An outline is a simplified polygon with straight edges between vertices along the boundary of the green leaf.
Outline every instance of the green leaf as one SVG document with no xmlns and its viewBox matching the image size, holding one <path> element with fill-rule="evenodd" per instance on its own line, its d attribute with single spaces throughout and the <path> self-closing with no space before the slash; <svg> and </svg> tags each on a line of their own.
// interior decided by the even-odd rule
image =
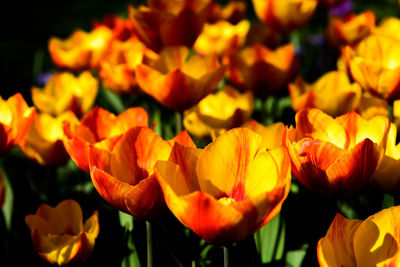
<svg viewBox="0 0 400 267">
<path fill-rule="evenodd" d="M 9 231 L 11 228 L 12 217 L 13 207 L 13 202 L 14 198 L 12 189 L 8 178 L 6 174 L 5 174 L 3 170 L 1 173 L 3 176 L 3 181 L 5 188 L 5 202 L 3 208 L 3 213 L 6 226 L 6 227 Z"/>
<path fill-rule="evenodd" d="M 278 215 L 254 234 L 256 245 L 257 250 L 261 257 L 261 262 L 264 264 L 269 263 L 273 261 L 277 261 L 282 259 L 284 250 L 285 242 L 285 223 L 279 213 Z"/>
<path fill-rule="evenodd" d="M 304 244 L 299 250 L 288 251 L 286 254 L 285 259 L 287 266 L 294 267 L 300 267 L 303 261 L 306 254 L 308 248 L 308 244 Z"/>
<path fill-rule="evenodd" d="M 128 248 L 130 252 L 129 255 L 125 256 L 122 260 L 121 265 L 121 267 L 139 267 L 141 266 L 136 248 L 134 244 L 131 231 L 127 231 L 128 236 L 127 245 Z"/>
<path fill-rule="evenodd" d="M 119 219 L 121 227 L 123 227 L 126 231 L 130 231 L 130 233 L 133 229 L 133 216 L 130 215 L 124 212 L 120 211 L 118 212 L 119 216 Z"/>
<path fill-rule="evenodd" d="M 109 105 L 117 114 L 122 113 L 125 109 L 125 107 L 120 97 L 120 96 L 113 92 L 102 87 L 100 87 L 99 90 L 99 94 L 100 102 L 105 102 L 105 105 Z"/>
</svg>

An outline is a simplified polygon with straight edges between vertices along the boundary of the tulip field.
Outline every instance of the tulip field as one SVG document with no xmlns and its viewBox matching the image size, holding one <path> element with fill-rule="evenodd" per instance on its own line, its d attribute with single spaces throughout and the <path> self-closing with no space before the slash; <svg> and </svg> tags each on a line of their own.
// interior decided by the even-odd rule
<svg viewBox="0 0 400 267">
<path fill-rule="evenodd" d="M 221 266 L 349 267 L 400 266 L 400 139 L 397 133 L 400 127 L 400 0 L 194 0 L 62 1 L 56 4 L 41 0 L 27 4 L 6 3 L 1 29 L 5 36 L 0 43 L 0 266 L 113 266 L 130 267 L 185 266 L 198 267 Z"/>
</svg>

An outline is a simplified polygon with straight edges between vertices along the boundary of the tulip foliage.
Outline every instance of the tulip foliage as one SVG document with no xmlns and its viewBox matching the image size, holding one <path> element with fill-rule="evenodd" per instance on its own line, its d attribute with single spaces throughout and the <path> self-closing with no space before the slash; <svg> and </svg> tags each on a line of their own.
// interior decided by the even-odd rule
<svg viewBox="0 0 400 267">
<path fill-rule="evenodd" d="M 42 8 L 41 1 L 15 7 L 15 13 L 7 9 L 15 3 L 6 4 L 5 21 L 23 20 L 23 31 L 13 23 L 5 23 L 0 51 L 3 74 L 0 83 L 0 266 L 119 266 L 123 267 L 156 266 L 334 266 L 343 267 L 400 265 L 400 65 L 400 4 L 395 1 L 324 0 L 136 0 L 126 6 L 123 2 L 63 1 L 55 9 L 50 3 Z"/>
</svg>

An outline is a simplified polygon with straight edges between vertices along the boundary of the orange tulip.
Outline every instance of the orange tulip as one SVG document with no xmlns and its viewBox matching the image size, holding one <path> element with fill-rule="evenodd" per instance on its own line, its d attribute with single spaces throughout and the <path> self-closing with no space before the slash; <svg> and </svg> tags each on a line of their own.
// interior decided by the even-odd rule
<svg viewBox="0 0 400 267">
<path fill-rule="evenodd" d="M 133 31 L 133 27 L 132 23 L 130 19 L 125 19 L 117 15 L 109 15 L 105 17 L 103 21 L 96 21 L 92 24 L 94 29 L 100 27 L 106 27 L 110 29 L 112 31 L 113 35 L 113 40 L 115 40 L 124 41 L 136 36 Z"/>
<path fill-rule="evenodd" d="M 24 140 L 28 132 L 33 119 L 36 112 L 35 108 L 28 106 L 23 98 L 21 94 L 18 93 L 5 100 L 0 96 L 0 154 L 4 154 L 10 149 Z"/>
<path fill-rule="evenodd" d="M 196 147 L 186 132 L 182 132 L 174 139 L 170 141 L 165 141 L 151 129 L 144 127 L 134 127 L 129 130 L 121 137 L 110 151 L 91 146 L 89 154 L 89 164 L 92 181 L 99 194 L 110 204 L 120 210 L 130 214 L 137 218 L 144 219 L 152 219 L 160 215 L 165 210 L 165 205 L 160 187 L 153 173 L 155 163 L 159 160 L 167 160 L 171 152 L 172 146 L 175 141 L 189 146 Z"/>
<path fill-rule="evenodd" d="M 97 68 L 99 61 L 103 56 L 113 35 L 112 31 L 108 27 L 102 26 L 101 27 L 97 27 L 90 32 L 85 32 L 81 30 L 77 30 L 68 38 L 64 40 L 55 37 L 49 38 L 48 48 L 53 61 L 59 68 L 75 71 L 92 68 Z"/>
<path fill-rule="evenodd" d="M 303 26 L 312 16 L 317 6 L 318 0 L 252 0 L 256 14 L 261 21 L 278 31 L 290 31 L 298 28 Z"/>
<path fill-rule="evenodd" d="M 31 235 L 33 243 L 40 256 L 52 264 L 64 265 L 71 263 L 85 261 L 93 249 L 95 244 L 95 240 L 99 233 L 98 213 L 97 211 L 83 223 L 82 211 L 79 203 L 71 199 L 60 202 L 55 208 L 45 204 L 41 204 L 35 215 L 26 215 L 25 221 L 31 231 Z"/>
<path fill-rule="evenodd" d="M 244 43 L 248 32 L 250 28 L 250 22 L 246 20 L 242 20 L 242 21 L 235 25 L 232 24 L 226 21 L 221 20 L 213 24 L 205 24 L 203 30 L 197 39 L 194 45 L 194 50 L 198 53 L 204 55 L 215 54 L 221 55 L 226 51 L 241 47 Z"/>
<path fill-rule="evenodd" d="M 191 107 L 198 103 L 204 97 L 216 89 L 224 74 L 225 66 L 220 66 L 216 56 L 201 57 L 195 54 L 188 59 L 189 51 L 186 47 L 166 47 L 160 54 L 158 60 L 148 65 L 142 64 L 136 67 L 136 77 L 139 85 L 143 91 L 153 97 L 160 103 L 168 108 L 179 111 L 182 111 Z"/>
<path fill-rule="evenodd" d="M 352 76 L 361 86 L 372 94 L 377 95 L 386 99 L 395 99 L 400 97 L 400 41 L 394 39 L 383 35 L 372 34 L 360 42 L 356 49 L 346 46 L 344 51 Z"/>
<path fill-rule="evenodd" d="M 137 66 L 145 61 L 146 57 L 155 59 L 157 55 L 149 49 L 142 43 L 135 38 L 132 38 L 125 41 L 114 40 L 110 46 L 109 53 L 100 61 L 99 75 L 105 87 L 117 93 L 133 93 L 138 92 L 139 88 L 135 75 L 135 70 Z"/>
<path fill-rule="evenodd" d="M 328 115 L 317 109 L 305 108 L 296 113 L 296 128 L 290 127 L 284 135 L 285 145 L 288 149 L 292 163 L 292 170 L 297 179 L 310 190 L 336 196 L 348 196 L 354 194 L 365 185 L 382 160 L 384 154 L 390 125 L 389 118 L 382 116 L 377 116 L 370 120 L 366 120 L 353 111 L 334 119 Z"/>
<path fill-rule="evenodd" d="M 32 99 L 34 104 L 40 111 L 51 114 L 56 116 L 68 110 L 72 111 L 78 116 L 80 116 L 87 112 L 92 106 L 97 95 L 98 89 L 98 82 L 88 70 L 76 77 L 72 74 L 67 72 L 57 73 L 50 78 L 43 89 L 35 87 L 32 88 Z"/>
<path fill-rule="evenodd" d="M 393 102 L 393 111 L 394 121 L 398 129 L 400 126 L 400 100 L 396 100 L 394 101 Z"/>
<path fill-rule="evenodd" d="M 245 48 L 244 50 L 233 53 L 229 56 L 229 79 L 237 85 L 237 86 L 246 90 L 252 90 L 256 96 L 265 97 L 276 92 L 286 86 L 292 78 L 297 68 L 297 61 L 293 45 L 286 45 L 273 50 L 259 44 L 257 44 Z"/>
<path fill-rule="evenodd" d="M 338 116 L 353 110 L 359 104 L 361 96 L 361 87 L 356 83 L 351 83 L 346 73 L 336 71 L 332 71 L 325 74 L 315 82 L 312 84 L 306 84 L 300 76 L 299 76 L 294 83 L 289 84 L 289 89 L 292 107 L 296 112 L 305 107 L 312 107 L 317 108 L 332 116 Z"/>
<path fill-rule="evenodd" d="M 369 217 L 365 221 L 355 220 L 349 220 L 337 213 L 328 231 L 326 236 L 320 239 L 317 249 L 318 260 L 321 267 L 332 267 L 373 266 L 382 267 L 399 266 L 400 262 L 399 248 L 400 244 L 399 232 L 400 218 L 400 206 L 396 206 L 381 211 Z"/>
<path fill-rule="evenodd" d="M 189 47 L 192 47 L 196 39 L 201 32 L 204 24 L 211 12 L 213 4 L 213 0 L 195 0 L 197 1 L 187 0 L 172 1 L 164 0 L 148 0 L 149 7 L 140 6 L 139 8 L 129 7 L 129 16 L 133 24 L 134 29 L 141 41 L 145 43 L 149 48 L 157 52 L 161 50 L 164 45 L 169 46 L 177 46 L 181 45 Z"/>
<path fill-rule="evenodd" d="M 28 157 L 42 165 L 46 165 L 59 166 L 64 164 L 69 160 L 69 156 L 64 147 L 63 141 L 64 137 L 63 128 L 63 122 L 68 121 L 78 123 L 78 118 L 70 111 L 63 113 L 56 117 L 53 117 L 46 113 L 36 114 L 34 120 L 24 141 L 20 145 L 22 152 Z"/>
<path fill-rule="evenodd" d="M 372 177 L 372 183 L 383 189 L 384 191 L 389 193 L 396 194 L 400 192 L 400 144 L 396 144 L 397 130 L 396 125 L 392 123 L 389 131 L 388 140 L 384 157 L 380 166 L 375 172 Z"/>
<path fill-rule="evenodd" d="M 278 122 L 267 126 L 265 126 L 251 119 L 242 126 L 243 127 L 248 128 L 252 130 L 258 134 L 262 136 L 262 142 L 260 146 L 267 149 L 272 149 L 280 147 L 283 145 L 282 142 L 283 135 L 285 130 L 285 126 L 282 122 Z"/>
<path fill-rule="evenodd" d="M 282 203 L 286 199 L 290 185 L 290 160 L 286 150 L 282 147 L 268 151 L 260 146 L 263 138 L 249 129 L 241 128 L 236 128 L 220 136 L 203 150 L 175 144 L 168 161 L 159 161 L 155 167 L 155 173 L 163 192 L 166 203 L 174 215 L 184 224 L 209 243 L 217 245 L 228 245 L 244 239 L 269 221 L 280 211 Z"/>
<path fill-rule="evenodd" d="M 352 14 L 348 15 L 342 19 L 337 17 L 332 17 L 329 25 L 326 30 L 327 39 L 331 46 L 337 48 L 343 45 L 353 45 L 357 43 L 367 36 L 371 33 L 375 26 L 375 14 L 371 11 L 367 11 L 358 15 Z"/>
<path fill-rule="evenodd" d="M 72 159 L 80 169 L 89 172 L 88 158 L 90 145 L 107 150 L 111 150 L 122 134 L 129 130 L 131 127 L 141 126 L 148 127 L 148 117 L 146 111 L 141 108 L 130 108 L 117 116 L 99 107 L 95 107 L 83 118 L 81 122 L 76 123 L 68 121 L 64 122 L 64 132 L 65 136 L 64 143 L 66 149 Z"/>
<path fill-rule="evenodd" d="M 185 111 L 184 115 L 183 124 L 185 128 L 191 134 L 197 138 L 205 138 L 209 137 L 213 131 L 222 132 L 232 128 L 240 126 L 250 118 L 253 110 L 253 96 L 251 92 L 241 93 L 229 86 L 226 86 L 215 94 L 211 94 L 207 96 L 191 109 Z"/>
</svg>

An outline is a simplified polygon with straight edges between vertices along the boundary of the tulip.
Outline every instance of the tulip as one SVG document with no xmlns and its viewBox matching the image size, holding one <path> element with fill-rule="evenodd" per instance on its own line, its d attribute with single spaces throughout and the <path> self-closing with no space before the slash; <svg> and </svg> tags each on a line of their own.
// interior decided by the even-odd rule
<svg viewBox="0 0 400 267">
<path fill-rule="evenodd" d="M 246 8 L 247 10 L 246 2 L 238 1 L 229 1 L 225 6 L 219 5 L 221 4 L 216 3 L 213 8 L 212 13 L 209 19 L 209 22 L 216 22 L 220 20 L 224 20 L 229 22 L 233 24 L 236 24 L 243 20 L 246 16 Z"/>
<path fill-rule="evenodd" d="M 81 30 L 77 30 L 68 38 L 64 40 L 55 37 L 49 38 L 48 48 L 53 62 L 60 68 L 73 71 L 77 71 L 92 68 L 97 68 L 99 61 L 103 56 L 113 35 L 112 31 L 108 27 L 102 26 L 96 28 L 90 32 L 85 32 Z"/>
<path fill-rule="evenodd" d="M 318 0 L 252 0 L 256 14 L 260 20 L 264 22 L 266 25 L 271 27 L 278 31 L 283 31 L 287 32 L 298 28 L 303 26 L 312 16 L 317 6 Z"/>
<path fill-rule="evenodd" d="M 216 56 L 208 56 L 203 58 L 195 54 L 188 59 L 189 51 L 186 47 L 168 47 L 163 50 L 158 59 L 149 65 L 143 64 L 137 66 L 136 73 L 136 78 L 140 87 L 143 91 L 151 96 L 164 106 L 177 111 L 182 111 L 191 107 L 196 104 L 207 95 L 216 89 L 224 74 L 225 66 L 220 66 Z"/>
<path fill-rule="evenodd" d="M 367 119 L 371 119 L 376 116 L 380 115 L 385 116 L 389 116 L 389 105 L 387 101 L 378 97 L 372 95 L 366 91 L 364 91 L 361 96 L 361 98 L 359 104 L 355 109 L 363 118 Z"/>
<path fill-rule="evenodd" d="M 210 136 L 213 131 L 222 132 L 241 125 L 250 119 L 253 109 L 253 96 L 251 92 L 241 93 L 229 86 L 226 86 L 215 94 L 211 94 L 207 96 L 191 109 L 185 111 L 184 114 L 183 124 L 190 134 L 198 138 L 206 138 Z"/>
<path fill-rule="evenodd" d="M 277 148 L 282 146 L 282 140 L 285 129 L 285 125 L 281 122 L 279 122 L 266 126 L 263 125 L 254 120 L 251 119 L 243 125 L 241 126 L 247 128 L 248 128 L 252 130 L 258 134 L 262 136 L 262 142 L 260 146 L 267 149 L 272 149 Z"/>
<path fill-rule="evenodd" d="M 213 4 L 213 0 L 198 0 L 194 1 L 190 0 L 175 1 L 161 0 L 152 0 L 148 2 L 149 7 L 140 6 L 139 8 L 129 7 L 129 17 L 133 23 L 133 27 L 139 38 L 148 47 L 154 51 L 159 52 L 163 46 L 183 46 L 192 47 L 196 39 L 201 32 L 204 24 L 212 10 Z"/>
<path fill-rule="evenodd" d="M 360 190 L 367 182 L 380 163 L 384 155 L 390 124 L 389 118 L 382 116 L 377 116 L 370 120 L 366 120 L 353 111 L 334 119 L 328 115 L 317 109 L 305 108 L 296 113 L 296 128 L 290 127 L 284 135 L 284 144 L 288 149 L 292 163 L 292 170 L 297 179 L 310 190 L 334 196 L 349 196 Z"/>
<path fill-rule="evenodd" d="M 141 108 L 130 108 L 117 116 L 116 116 L 108 111 L 99 107 L 96 107 L 86 114 L 86 115 L 81 121 L 77 123 L 66 121 L 63 128 L 65 136 L 64 143 L 65 147 L 71 158 L 79 168 L 89 173 L 88 157 L 89 157 L 89 146 L 91 145 L 107 150 L 111 150 L 122 134 L 129 130 L 130 128 L 138 126 L 148 127 L 148 117 L 146 111 Z"/>
<path fill-rule="evenodd" d="M 232 53 L 229 57 L 229 79 L 239 87 L 245 90 L 252 90 L 256 96 L 264 98 L 269 95 L 275 93 L 286 86 L 292 78 L 297 68 L 297 60 L 295 55 L 294 46 L 290 44 L 280 47 L 275 50 L 271 50 L 268 48 L 259 44 L 255 44 L 235 53 Z"/>
<path fill-rule="evenodd" d="M 100 61 L 99 75 L 105 87 L 117 93 L 134 93 L 139 91 L 139 87 L 136 80 L 135 74 L 135 70 L 138 65 L 144 63 L 147 57 L 156 59 L 157 55 L 149 49 L 142 43 L 135 38 L 132 38 L 125 41 L 114 40 L 110 46 L 109 53 Z"/>
<path fill-rule="evenodd" d="M 400 206 L 395 206 L 388 209 L 385 209 L 369 217 L 365 221 L 355 220 L 349 220 L 337 213 L 325 237 L 321 238 L 318 243 L 317 250 L 318 260 L 321 267 L 329 267 L 376 266 L 380 267 L 389 266 L 399 266 L 400 262 L 399 252 L 400 240 L 399 236 L 400 212 Z"/>
<path fill-rule="evenodd" d="M 137 36 L 133 33 L 133 27 L 132 23 L 130 19 L 125 19 L 117 15 L 108 15 L 102 20 L 104 21 L 96 21 L 92 24 L 94 29 L 102 27 L 106 27 L 110 29 L 112 31 L 113 35 L 113 40 L 124 41 Z"/>
<path fill-rule="evenodd" d="M 0 96 L 0 155 L 5 153 L 9 151 L 13 146 L 17 145 L 24 140 L 29 130 L 31 124 L 36 113 L 35 108 L 29 107 L 23 98 L 21 94 L 18 93 L 5 100 Z"/>
<path fill-rule="evenodd" d="M 305 107 L 310 107 L 317 108 L 332 116 L 338 116 L 353 110 L 359 104 L 361 96 L 361 87 L 356 83 L 351 83 L 346 74 L 338 71 L 332 71 L 325 74 L 315 82 L 312 84 L 306 84 L 300 76 L 299 76 L 294 83 L 289 84 L 289 89 L 292 107 L 296 112 Z"/>
<path fill-rule="evenodd" d="M 361 86 L 372 94 L 387 99 L 395 99 L 400 97 L 400 41 L 394 39 L 383 35 L 373 34 L 362 40 L 359 44 L 356 49 L 346 46 L 344 51 L 352 76 Z"/>
<path fill-rule="evenodd" d="M 99 232 L 98 213 L 97 211 L 83 223 L 82 211 L 80 205 L 72 199 L 61 201 L 55 208 L 45 204 L 40 205 L 36 213 L 25 217 L 25 221 L 31 231 L 31 235 L 33 243 L 40 256 L 52 264 L 56 264 L 60 266 L 72 263 L 85 261 L 93 249 L 95 244 L 95 240 Z"/>
<path fill-rule="evenodd" d="M 371 33 L 375 26 L 375 14 L 371 11 L 367 11 L 358 15 L 352 14 L 348 15 L 342 19 L 337 17 L 332 17 L 329 25 L 326 30 L 326 33 L 328 41 L 332 47 L 339 47 L 343 45 L 353 45 L 357 43 L 367 36 Z"/>
<path fill-rule="evenodd" d="M 46 113 L 36 114 L 33 123 L 32 123 L 27 136 L 19 146 L 23 153 L 28 157 L 42 165 L 50 166 L 57 166 L 64 165 L 69 160 L 69 156 L 64 147 L 63 141 L 64 137 L 63 128 L 63 122 L 68 121 L 78 123 L 78 118 L 70 111 L 63 113 L 56 117 L 54 117 Z"/>
<path fill-rule="evenodd" d="M 384 35 L 398 40 L 399 42 L 400 40 L 400 38 L 398 34 L 398 30 L 400 26 L 400 19 L 396 17 L 385 17 L 381 22 L 378 27 L 375 28 L 375 32 L 380 35 Z"/>
<path fill-rule="evenodd" d="M 99 194 L 110 204 L 116 208 L 137 218 L 149 220 L 157 217 L 161 215 L 165 209 L 165 205 L 160 187 L 156 179 L 153 174 L 154 170 L 154 166 L 158 160 L 167 160 L 170 154 L 174 142 L 178 142 L 189 146 L 196 147 L 186 132 L 182 132 L 174 139 L 169 141 L 165 141 L 150 129 L 146 127 L 134 127 L 124 133 L 111 150 L 105 150 L 91 145 L 89 155 L 89 165 L 91 178 L 94 185 Z"/>
<path fill-rule="evenodd" d="M 56 116 L 68 110 L 72 111 L 78 116 L 80 116 L 87 112 L 92 106 L 97 95 L 98 89 L 98 82 L 88 70 L 76 77 L 72 74 L 67 72 L 57 73 L 50 78 L 43 89 L 35 87 L 32 88 L 32 99 L 35 106 L 41 111 Z"/>
<path fill-rule="evenodd" d="M 235 25 L 231 24 L 226 21 L 221 20 L 213 24 L 205 24 L 203 30 L 197 39 L 194 45 L 194 50 L 198 53 L 204 55 L 215 54 L 221 55 L 226 51 L 241 47 L 244 43 L 248 32 L 250 28 L 250 22 L 246 20 L 242 20 L 242 21 Z"/>
<path fill-rule="evenodd" d="M 286 150 L 282 147 L 268 151 L 260 145 L 262 141 L 262 137 L 247 128 L 236 128 L 225 133 L 217 138 L 203 150 L 175 144 L 168 161 L 159 161 L 155 167 L 155 173 L 163 192 L 166 203 L 173 214 L 185 225 L 207 242 L 216 245 L 229 245 L 244 239 L 268 222 L 280 211 L 282 203 L 286 199 L 290 185 L 290 160 Z"/>
<path fill-rule="evenodd" d="M 392 123 L 390 128 L 385 154 L 381 164 L 375 172 L 372 177 L 372 183 L 383 189 L 384 191 L 389 193 L 396 194 L 400 191 L 400 144 L 396 145 L 397 129 L 396 125 Z"/>
<path fill-rule="evenodd" d="M 400 126 L 400 100 L 396 100 L 394 101 L 393 102 L 393 111 L 394 121 L 398 129 Z"/>
</svg>

